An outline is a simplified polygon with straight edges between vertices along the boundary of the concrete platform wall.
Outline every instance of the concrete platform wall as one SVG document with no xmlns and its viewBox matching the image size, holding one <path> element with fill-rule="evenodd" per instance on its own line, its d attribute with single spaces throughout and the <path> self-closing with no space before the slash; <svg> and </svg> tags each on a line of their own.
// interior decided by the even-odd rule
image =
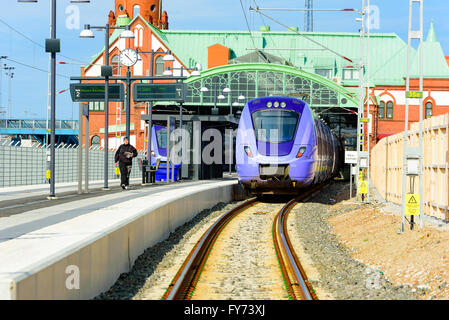
<svg viewBox="0 0 449 320">
<path fill-rule="evenodd" d="M 148 248 L 164 240 L 177 228 L 193 218 L 196 214 L 221 202 L 231 202 L 237 181 L 229 181 L 182 189 L 175 194 L 169 191 L 142 199 L 129 201 L 120 207 L 114 206 L 58 224 L 10 241 L 0 244 L 0 260 L 8 261 L 0 267 L 0 299 L 90 299 L 107 290 L 115 283 L 121 273 L 128 272 L 137 258 Z"/>
</svg>

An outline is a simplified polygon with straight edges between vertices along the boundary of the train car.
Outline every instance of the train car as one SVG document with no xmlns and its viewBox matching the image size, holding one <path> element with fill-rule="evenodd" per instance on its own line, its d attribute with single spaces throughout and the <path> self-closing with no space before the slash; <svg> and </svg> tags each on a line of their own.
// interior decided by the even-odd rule
<svg viewBox="0 0 449 320">
<path fill-rule="evenodd" d="M 319 184 L 337 175 L 340 164 L 339 157 L 340 144 L 336 137 L 318 116 L 314 114 L 309 106 L 302 100 L 290 97 L 273 96 L 254 99 L 248 102 L 243 109 L 237 134 L 236 149 L 237 170 L 240 182 L 253 194 L 295 194 L 302 188 L 315 184 Z"/>
<path fill-rule="evenodd" d="M 151 156 L 151 165 L 155 167 L 159 159 L 159 165 L 156 171 L 155 181 L 166 181 L 167 177 L 167 129 L 166 127 L 154 125 L 151 131 L 151 153 L 149 149 L 150 145 L 148 143 L 147 158 Z M 174 169 L 175 169 L 174 176 L 176 181 L 180 180 L 181 170 L 181 164 L 175 164 Z M 172 179 L 172 164 L 169 167 L 169 178 Z"/>
</svg>

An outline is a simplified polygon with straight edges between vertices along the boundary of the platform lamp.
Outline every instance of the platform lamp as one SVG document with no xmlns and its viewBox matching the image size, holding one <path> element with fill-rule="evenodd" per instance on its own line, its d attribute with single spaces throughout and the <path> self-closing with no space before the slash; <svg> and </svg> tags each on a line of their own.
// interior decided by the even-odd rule
<svg viewBox="0 0 449 320">
<path fill-rule="evenodd" d="M 120 38 L 125 39 L 133 39 L 135 36 L 131 30 L 129 25 L 125 26 L 110 26 L 108 23 L 104 26 L 93 26 L 86 24 L 83 31 L 80 34 L 80 38 L 88 39 L 94 38 L 95 36 L 92 29 L 105 31 L 105 62 L 104 66 L 101 66 L 101 76 L 105 78 L 105 99 L 104 103 L 105 121 L 105 142 L 104 147 L 105 151 L 104 156 L 104 190 L 109 190 L 108 183 L 108 159 L 109 141 L 108 143 L 109 135 L 109 109 L 108 111 L 109 103 L 109 77 L 113 76 L 113 69 L 109 62 L 109 38 L 110 30 L 114 30 L 118 29 L 125 30 L 120 34 Z M 86 141 L 88 141 L 88 137 L 86 137 Z M 88 146 L 86 143 L 86 147 Z"/>
<path fill-rule="evenodd" d="M 56 117 L 55 119 L 56 107 L 56 55 L 60 50 L 60 39 L 56 39 L 56 0 L 51 0 L 51 35 L 50 39 L 46 39 L 45 46 L 45 51 L 51 54 L 50 74 L 51 76 L 50 88 L 51 96 L 51 137 L 50 160 L 50 170 L 49 174 L 50 180 L 50 193 L 48 199 L 57 199 L 55 193 L 55 143 Z M 19 3 L 37 3 L 39 0 L 18 0 Z M 70 3 L 90 3 L 90 0 L 71 0 Z"/>
</svg>

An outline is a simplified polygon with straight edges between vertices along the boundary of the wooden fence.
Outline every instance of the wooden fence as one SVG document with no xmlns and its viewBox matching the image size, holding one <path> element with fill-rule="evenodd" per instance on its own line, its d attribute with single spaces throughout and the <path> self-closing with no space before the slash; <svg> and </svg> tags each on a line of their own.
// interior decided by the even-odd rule
<svg viewBox="0 0 449 320">
<path fill-rule="evenodd" d="M 424 146 L 424 189 L 423 193 L 424 209 L 424 214 L 444 220 L 449 221 L 449 114 L 443 115 L 424 120 L 423 142 Z M 371 158 L 372 169 L 371 174 L 373 184 L 385 200 L 400 204 L 402 204 L 402 181 L 403 159 L 403 150 L 404 132 L 384 138 L 372 149 Z M 419 123 L 413 123 L 410 129 L 408 142 L 409 146 L 419 146 Z M 413 183 L 415 193 L 419 193 L 419 177 L 418 176 Z M 407 177 L 407 192 L 409 192 L 411 187 L 411 180 Z"/>
</svg>

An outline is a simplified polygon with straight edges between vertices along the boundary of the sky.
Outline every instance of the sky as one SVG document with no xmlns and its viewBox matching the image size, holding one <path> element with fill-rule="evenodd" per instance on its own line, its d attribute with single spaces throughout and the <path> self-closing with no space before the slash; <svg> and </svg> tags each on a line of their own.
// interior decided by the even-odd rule
<svg viewBox="0 0 449 320">
<path fill-rule="evenodd" d="M 38 3 L 19 3 L 15 0 L 1 0 L 9 2 L 8 10 L 0 10 L 0 52 L 0 56 L 7 56 L 9 60 L 2 60 L 10 67 L 14 67 L 14 76 L 11 82 L 11 118 L 46 119 L 48 93 L 48 72 L 49 56 L 43 48 L 50 31 L 50 0 L 38 0 Z M 248 30 L 257 31 L 260 25 L 269 25 L 273 31 L 284 28 L 248 9 L 256 4 L 261 8 L 304 8 L 304 1 L 282 0 L 241 0 L 249 23 L 245 19 L 240 0 L 163 0 L 163 10 L 167 11 L 171 30 Z M 85 24 L 98 25 L 106 25 L 108 12 L 114 8 L 114 0 L 91 0 L 90 4 L 71 4 L 69 0 L 58 0 L 57 17 L 57 37 L 61 39 L 61 54 L 57 56 L 57 61 L 71 64 L 57 64 L 57 92 L 68 89 L 70 85 L 69 77 L 80 75 L 80 66 L 89 63 L 92 57 L 102 49 L 104 41 L 104 33 L 97 30 L 95 39 L 80 39 L 79 34 Z M 371 0 L 371 5 L 378 9 L 379 19 L 372 23 L 374 33 L 396 33 L 407 43 L 409 0 Z M 445 54 L 449 56 L 449 24 L 446 17 L 449 10 L 449 2 L 445 0 L 425 0 L 424 5 L 424 34 L 426 38 L 432 18 L 434 20 L 436 32 Z M 356 22 L 357 14 L 349 12 L 316 12 L 314 16 L 314 31 L 331 32 L 359 32 L 360 22 Z M 71 102 L 70 93 L 67 91 L 56 96 L 56 119 L 78 119 L 77 105 Z M 304 29 L 304 12 L 288 12 L 270 11 L 265 13 L 290 26 L 298 26 L 300 31 Z M 314 0 L 314 8 L 321 9 L 362 8 L 362 0 Z M 1 106 L 3 111 L 7 111 L 9 96 L 9 80 L 4 70 L 1 79 Z"/>
</svg>

